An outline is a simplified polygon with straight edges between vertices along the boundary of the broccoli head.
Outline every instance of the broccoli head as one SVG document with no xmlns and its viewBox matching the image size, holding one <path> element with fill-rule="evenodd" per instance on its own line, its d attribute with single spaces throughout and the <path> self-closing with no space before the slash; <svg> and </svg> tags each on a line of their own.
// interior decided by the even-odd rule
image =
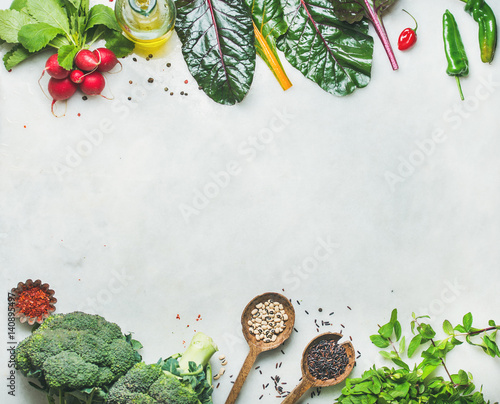
<svg viewBox="0 0 500 404">
<path fill-rule="evenodd" d="M 107 395 L 106 404 L 212 404 L 211 370 L 209 360 L 218 349 L 211 339 L 202 333 L 197 333 L 194 337 L 184 354 L 172 356 L 166 360 L 161 360 L 154 364 L 138 363 L 114 384 Z M 181 366 L 182 362 L 186 362 L 186 367 Z"/>
<path fill-rule="evenodd" d="M 96 388 L 106 389 L 142 359 L 135 349 L 140 348 L 139 343 L 124 335 L 118 325 L 107 321 L 103 317 L 79 312 L 65 314 L 56 314 L 49 317 L 27 338 L 19 343 L 15 351 L 15 358 L 16 368 L 27 377 L 34 377 L 38 379 L 43 390 L 51 393 L 55 390 L 59 392 L 86 391 Z"/>
</svg>

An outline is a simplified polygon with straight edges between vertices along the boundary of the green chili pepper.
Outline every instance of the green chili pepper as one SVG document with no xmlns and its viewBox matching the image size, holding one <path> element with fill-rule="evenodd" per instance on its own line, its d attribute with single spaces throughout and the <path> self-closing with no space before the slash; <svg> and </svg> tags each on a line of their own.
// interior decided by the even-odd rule
<svg viewBox="0 0 500 404">
<path fill-rule="evenodd" d="M 481 60 L 485 63 L 491 63 L 494 57 L 497 41 L 497 27 L 495 15 L 490 6 L 483 0 L 467 0 L 465 11 L 468 12 L 479 25 L 479 39 L 481 54 Z"/>
<path fill-rule="evenodd" d="M 443 31 L 444 47 L 447 60 L 448 66 L 446 71 L 448 75 L 456 77 L 461 99 L 464 100 L 464 98 L 459 78 L 468 75 L 469 71 L 468 59 L 465 50 L 456 21 L 452 13 L 447 9 L 443 16 Z"/>
</svg>

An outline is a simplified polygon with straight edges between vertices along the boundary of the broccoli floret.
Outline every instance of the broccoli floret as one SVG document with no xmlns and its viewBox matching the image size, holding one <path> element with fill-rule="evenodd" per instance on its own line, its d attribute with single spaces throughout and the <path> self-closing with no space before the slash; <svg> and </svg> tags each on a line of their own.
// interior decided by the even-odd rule
<svg viewBox="0 0 500 404">
<path fill-rule="evenodd" d="M 99 370 L 98 366 L 84 361 L 81 356 L 73 352 L 68 351 L 64 351 L 56 355 L 49 357 L 43 364 L 42 369 L 45 375 L 45 379 L 48 385 L 54 388 L 61 389 L 78 390 L 95 384 Z"/>
<path fill-rule="evenodd" d="M 107 396 L 106 404 L 128 404 L 132 403 L 145 404 L 212 404 L 211 395 L 212 391 L 211 384 L 211 374 L 209 360 L 218 349 L 211 339 L 202 333 L 198 333 L 194 337 L 184 354 L 171 357 L 164 361 L 160 360 L 157 364 L 138 363 L 114 384 Z M 187 363 L 186 367 L 181 366 L 181 361 Z"/>
<path fill-rule="evenodd" d="M 19 343 L 15 351 L 15 358 L 16 368 L 27 377 L 35 377 L 39 380 L 42 389 L 50 395 L 55 394 L 63 395 L 68 392 L 85 390 L 84 395 L 94 388 L 107 389 L 141 359 L 130 338 L 122 334 L 120 327 L 113 323 L 106 321 L 103 317 L 79 312 L 52 315 L 27 338 Z"/>
</svg>

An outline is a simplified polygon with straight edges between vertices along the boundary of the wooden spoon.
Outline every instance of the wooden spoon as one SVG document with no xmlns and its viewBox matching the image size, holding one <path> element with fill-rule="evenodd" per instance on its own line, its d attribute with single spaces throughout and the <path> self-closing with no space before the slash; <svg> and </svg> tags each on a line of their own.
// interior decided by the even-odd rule
<svg viewBox="0 0 500 404">
<path fill-rule="evenodd" d="M 339 377 L 324 380 L 315 378 L 310 372 L 308 364 L 308 354 L 312 347 L 322 340 L 331 340 L 338 341 L 342 338 L 342 334 L 336 333 L 323 333 L 316 337 L 308 344 L 303 353 L 301 361 L 302 375 L 302 379 L 292 392 L 282 401 L 282 404 L 291 404 L 296 403 L 305 392 L 312 387 L 323 387 L 332 386 L 344 381 L 351 372 L 354 366 L 355 360 L 355 352 L 352 343 L 348 341 L 338 345 L 344 346 L 348 359 L 348 363 L 343 373 L 338 376 Z"/>
<path fill-rule="evenodd" d="M 258 355 L 262 352 L 274 349 L 280 346 L 290 335 L 294 327 L 295 313 L 293 306 L 287 298 L 281 294 L 269 292 L 257 296 L 247 304 L 242 314 L 241 320 L 243 333 L 246 340 L 249 346 L 250 350 L 248 354 L 226 401 L 225 404 L 234 404 L 241 389 Z M 288 319 L 285 323 L 285 327 L 282 333 L 278 333 L 275 342 L 256 341 L 256 336 L 249 332 L 249 328 L 248 321 L 252 319 L 252 312 L 255 308 L 257 304 L 267 302 L 269 299 L 282 304 L 286 314 L 288 315 Z"/>
</svg>

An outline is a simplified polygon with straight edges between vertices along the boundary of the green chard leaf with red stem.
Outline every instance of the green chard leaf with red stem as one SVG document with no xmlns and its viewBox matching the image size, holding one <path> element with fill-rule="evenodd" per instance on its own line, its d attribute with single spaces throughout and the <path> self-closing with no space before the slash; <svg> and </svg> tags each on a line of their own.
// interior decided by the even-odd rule
<svg viewBox="0 0 500 404">
<path fill-rule="evenodd" d="M 358 88 L 365 87 L 370 82 L 373 50 L 373 38 L 368 35 L 368 22 L 362 21 L 352 24 L 341 21 L 334 15 L 332 5 L 329 0 L 283 0 L 285 17 L 288 27 L 287 33 L 278 39 L 278 48 L 285 53 L 287 60 L 305 76 L 313 81 L 326 91 L 337 96 L 346 96 Z"/>
<path fill-rule="evenodd" d="M 204 92 L 216 102 L 227 105 L 233 105 L 243 100 L 250 88 L 254 76 L 256 54 L 254 30 L 252 20 L 248 6 L 241 0 L 176 0 L 177 14 L 175 28 L 181 42 L 184 59 L 190 72 Z"/>
<path fill-rule="evenodd" d="M 280 0 L 245 0 L 251 11 L 255 36 L 255 44 L 257 53 L 266 63 L 273 73 L 283 89 L 287 91 L 292 85 L 285 72 L 278 56 L 276 44 L 276 39 L 285 34 L 287 30 L 287 26 Z"/>
<path fill-rule="evenodd" d="M 389 58 L 393 70 L 398 70 L 398 65 L 392 47 L 382 20 L 382 14 L 398 0 L 329 0 L 332 4 L 335 13 L 340 20 L 354 23 L 361 20 L 366 17 L 373 25 L 380 39 Z"/>
</svg>

